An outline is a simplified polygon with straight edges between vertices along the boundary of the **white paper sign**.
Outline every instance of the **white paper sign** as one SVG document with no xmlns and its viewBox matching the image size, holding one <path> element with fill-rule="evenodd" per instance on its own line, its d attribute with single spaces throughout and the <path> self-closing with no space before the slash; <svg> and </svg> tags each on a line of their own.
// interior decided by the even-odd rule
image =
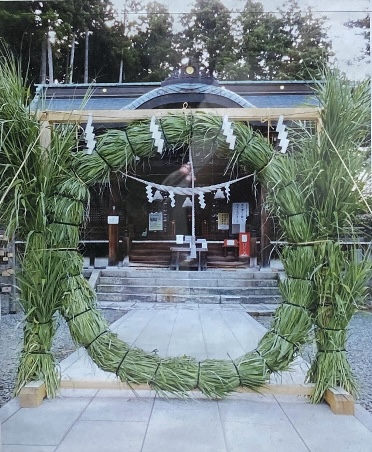
<svg viewBox="0 0 372 452">
<path fill-rule="evenodd" d="M 239 203 L 233 203 L 232 214 L 232 232 L 235 233 L 241 232 L 245 232 L 246 219 L 249 215 L 249 204 L 246 202 L 241 202 Z"/>
<path fill-rule="evenodd" d="M 151 212 L 153 213 L 149 213 L 149 231 L 162 231 L 163 229 L 163 217 L 162 212 Z"/>
<path fill-rule="evenodd" d="M 119 224 L 119 216 L 108 216 L 107 219 L 107 223 L 110 224 Z"/>
</svg>

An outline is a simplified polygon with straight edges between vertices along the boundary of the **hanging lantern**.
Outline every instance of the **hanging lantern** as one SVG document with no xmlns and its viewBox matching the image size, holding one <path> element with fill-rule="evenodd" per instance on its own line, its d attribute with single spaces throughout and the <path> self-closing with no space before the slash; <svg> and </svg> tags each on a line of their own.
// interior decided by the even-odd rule
<svg viewBox="0 0 372 452">
<path fill-rule="evenodd" d="M 222 188 L 218 188 L 214 196 L 214 199 L 225 199 L 225 196 L 221 189 Z"/>
<path fill-rule="evenodd" d="M 157 189 L 153 197 L 153 200 L 162 201 L 163 199 L 163 197 L 160 191 L 158 190 Z"/>
<path fill-rule="evenodd" d="M 192 207 L 192 202 L 190 197 L 188 195 L 182 205 L 182 207 Z"/>
</svg>

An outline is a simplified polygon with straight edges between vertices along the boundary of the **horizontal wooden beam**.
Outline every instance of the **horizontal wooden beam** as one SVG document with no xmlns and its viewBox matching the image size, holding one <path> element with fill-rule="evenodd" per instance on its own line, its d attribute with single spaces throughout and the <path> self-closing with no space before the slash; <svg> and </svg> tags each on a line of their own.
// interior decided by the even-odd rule
<svg viewBox="0 0 372 452">
<path fill-rule="evenodd" d="M 40 111 L 38 115 L 38 120 L 52 123 L 86 123 L 91 114 L 93 118 L 93 122 L 98 123 L 126 123 L 139 120 L 149 119 L 153 117 L 161 118 L 172 115 L 188 114 L 203 113 L 212 115 L 223 116 L 227 115 L 231 120 L 240 121 L 256 121 L 266 123 L 269 121 L 276 121 L 282 114 L 285 120 L 306 120 L 317 121 L 320 116 L 320 110 L 316 107 L 300 107 L 296 108 L 216 108 L 194 109 L 149 109 L 127 110 L 82 110 L 60 111 Z"/>
<path fill-rule="evenodd" d="M 104 389 L 116 389 L 138 391 L 142 390 L 155 391 L 150 385 L 144 384 L 135 385 L 135 384 L 128 385 L 128 384 L 117 379 L 95 380 L 81 380 L 61 379 L 61 389 L 95 389 L 99 390 Z M 310 396 L 313 392 L 314 388 L 314 384 L 290 384 L 286 385 L 282 384 L 267 384 L 259 388 L 258 391 L 245 387 L 238 387 L 236 390 L 237 393 L 257 393 L 271 395 L 285 395 Z M 202 397 L 204 396 L 200 390 L 193 390 L 192 392 Z"/>
</svg>

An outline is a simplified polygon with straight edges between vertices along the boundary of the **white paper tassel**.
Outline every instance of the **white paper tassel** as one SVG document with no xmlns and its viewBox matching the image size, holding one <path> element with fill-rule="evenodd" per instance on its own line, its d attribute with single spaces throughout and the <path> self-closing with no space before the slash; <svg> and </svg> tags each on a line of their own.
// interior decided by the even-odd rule
<svg viewBox="0 0 372 452">
<path fill-rule="evenodd" d="M 172 208 L 175 207 L 175 197 L 174 192 L 170 191 L 169 191 L 169 198 L 171 201 L 170 205 L 171 205 Z"/>
<path fill-rule="evenodd" d="M 163 149 L 164 141 L 165 140 L 161 138 L 161 133 L 158 126 L 155 121 L 154 115 L 151 119 L 150 126 L 150 130 L 152 133 L 152 137 L 154 140 L 154 145 L 158 148 L 157 152 L 161 154 Z"/>
<path fill-rule="evenodd" d="M 148 184 L 146 187 L 146 191 L 148 202 L 152 203 L 154 199 L 153 197 L 152 190 L 152 186 Z"/>
<path fill-rule="evenodd" d="M 87 148 L 86 153 L 88 154 L 92 154 L 96 144 L 95 136 L 94 131 L 92 124 L 93 119 L 92 118 L 92 114 L 90 113 L 88 117 L 88 119 L 85 130 L 84 135 L 85 140 Z"/>
<path fill-rule="evenodd" d="M 287 149 L 289 142 L 288 137 L 287 139 L 288 133 L 286 129 L 286 127 L 283 123 L 284 119 L 283 115 L 281 115 L 278 120 L 278 122 L 276 128 L 276 132 L 278 132 L 278 146 L 281 147 L 281 153 L 285 153 Z"/>
<path fill-rule="evenodd" d="M 236 141 L 236 137 L 233 133 L 233 129 L 232 124 L 228 119 L 229 118 L 226 114 L 223 118 L 222 130 L 224 135 L 226 136 L 226 141 L 229 145 L 229 149 L 232 150 L 234 149 Z"/>
<path fill-rule="evenodd" d="M 227 202 L 230 202 L 230 184 L 226 184 L 224 188 L 225 190 L 225 194 Z"/>
<path fill-rule="evenodd" d="M 202 209 L 204 209 L 206 206 L 204 194 L 203 192 L 202 192 L 198 194 L 199 196 L 199 204 Z"/>
</svg>

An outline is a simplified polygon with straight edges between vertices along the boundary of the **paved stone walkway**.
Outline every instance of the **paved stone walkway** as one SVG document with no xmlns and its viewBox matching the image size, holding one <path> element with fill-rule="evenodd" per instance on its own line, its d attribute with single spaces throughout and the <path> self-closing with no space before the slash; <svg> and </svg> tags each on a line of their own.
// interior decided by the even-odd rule
<svg viewBox="0 0 372 452">
<path fill-rule="evenodd" d="M 159 397 L 153 391 L 139 390 L 135 395 L 132 391 L 115 389 L 115 378 L 97 369 L 80 349 L 62 363 L 63 383 L 68 383 L 76 389 L 62 389 L 58 398 L 44 401 L 38 408 L 20 408 L 16 398 L 0 409 L 3 452 L 206 452 L 371 452 L 372 436 L 372 415 L 357 405 L 355 416 L 335 415 L 327 404 L 311 405 L 305 397 L 289 395 L 265 395 L 246 393 L 235 393 L 221 401 L 208 400 L 197 392 L 191 394 L 192 400 L 168 399 Z M 241 309 L 233 306 L 226 307 L 187 305 L 143 306 L 139 304 L 112 326 L 124 340 L 151 351 L 155 348 L 160 355 L 191 354 L 198 359 L 235 357 L 255 347 L 265 329 Z M 293 372 L 276 376 L 275 383 L 303 382 L 307 364 L 298 359 Z M 83 382 L 92 389 L 77 389 Z"/>
</svg>

